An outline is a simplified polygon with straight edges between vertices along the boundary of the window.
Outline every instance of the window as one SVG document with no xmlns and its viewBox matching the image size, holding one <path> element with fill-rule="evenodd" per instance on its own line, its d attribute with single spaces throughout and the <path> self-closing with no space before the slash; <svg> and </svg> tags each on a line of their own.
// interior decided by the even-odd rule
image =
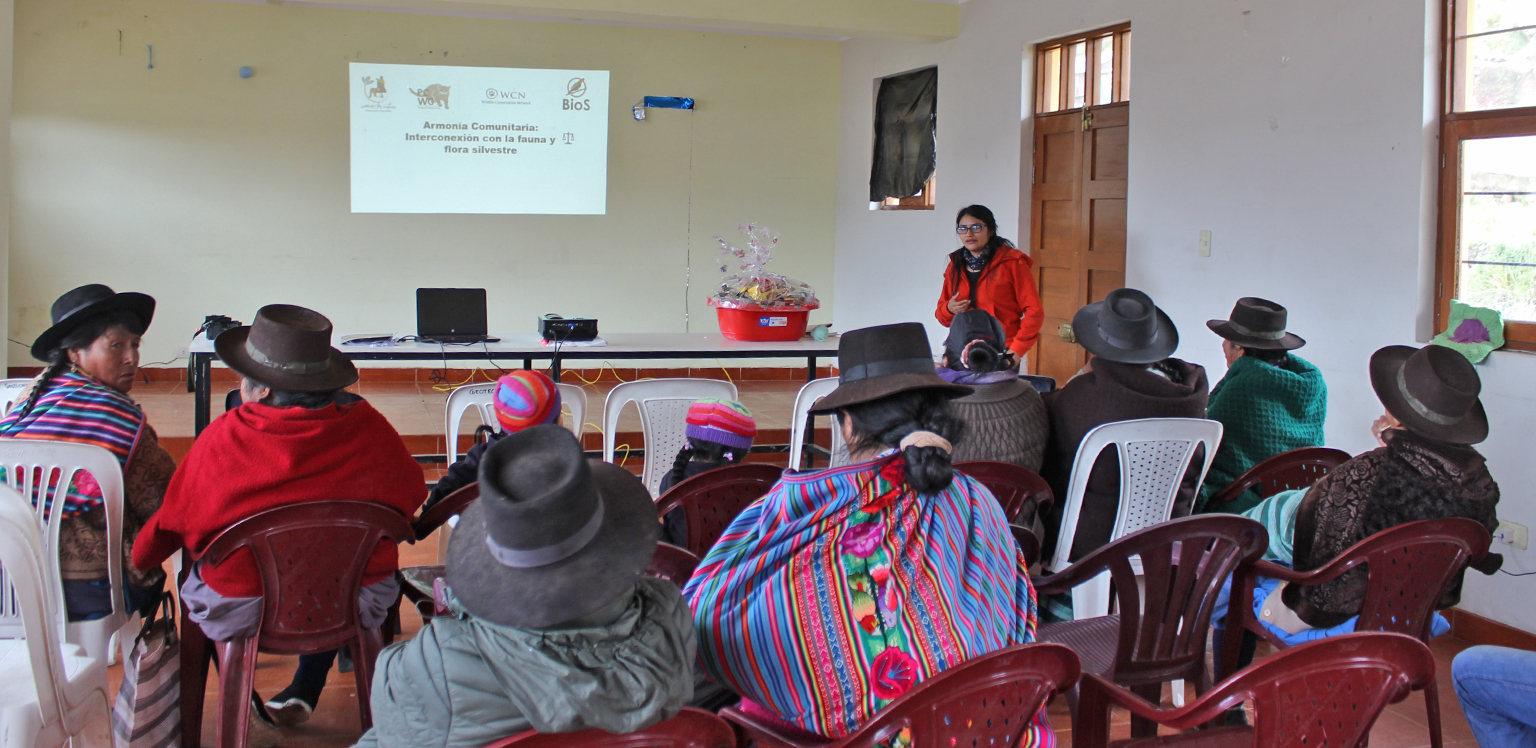
<svg viewBox="0 0 1536 748">
<path fill-rule="evenodd" d="M 936 103 L 937 67 L 880 79 L 876 103 L 874 149 L 870 182 L 870 210 L 933 210 L 935 202 Z"/>
<path fill-rule="evenodd" d="M 1130 100 L 1130 54 L 1131 32 L 1127 24 L 1043 43 L 1037 47 L 1036 82 L 1036 113 L 1043 114 L 1124 102 Z"/>
<path fill-rule="evenodd" d="M 1450 0 L 1445 20 L 1444 87 L 1436 296 L 1436 332 L 1445 329 L 1451 299 L 1499 310 L 1505 319 L 1505 337 L 1509 348 L 1536 351 L 1536 4 L 1528 0 Z"/>
</svg>

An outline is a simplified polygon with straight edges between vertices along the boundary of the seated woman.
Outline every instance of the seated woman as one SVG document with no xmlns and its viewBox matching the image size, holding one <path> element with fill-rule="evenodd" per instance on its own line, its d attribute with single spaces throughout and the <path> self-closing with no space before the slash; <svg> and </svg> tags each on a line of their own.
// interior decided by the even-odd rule
<svg viewBox="0 0 1536 748">
<path fill-rule="evenodd" d="M 154 317 L 155 299 L 141 293 L 116 293 L 106 285 L 94 284 L 74 289 L 60 297 L 51 308 L 52 326 L 36 339 L 31 355 L 49 364 L 26 395 L 0 423 L 0 438 L 74 442 L 102 447 L 113 454 L 122 469 L 124 489 L 122 523 L 124 586 L 128 611 L 146 611 L 158 604 L 166 574 L 157 566 L 137 571 L 127 560 L 138 532 L 160 507 L 176 464 L 159 443 L 140 406 L 128 398 L 138 372 L 140 339 Z M 108 572 L 106 518 L 102 493 L 93 476 L 81 472 L 67 489 L 58 544 L 67 618 L 72 622 L 103 618 L 114 611 Z"/>
<path fill-rule="evenodd" d="M 700 661 L 710 676 L 743 695 L 742 708 L 795 732 L 838 738 L 849 734 L 919 682 L 971 658 L 1035 639 L 1035 596 L 1024 563 L 997 502 L 979 482 L 952 471 L 950 453 L 962 429 L 947 404 L 970 389 L 945 382 L 934 373 L 924 327 L 913 322 L 851 331 L 840 340 L 841 385 L 814 406 L 813 412 L 835 413 L 856 464 L 816 472 L 788 473 L 768 494 L 736 517 L 684 589 L 698 627 Z M 1019 744 L 1054 746 L 1054 736 L 1042 708 Z"/>
<path fill-rule="evenodd" d="M 951 401 L 950 410 L 965 426 L 963 434 L 954 444 L 953 459 L 956 463 L 981 460 L 1009 462 L 1038 472 L 1046 444 L 1048 425 L 1046 410 L 1041 397 L 1035 388 L 1020 381 L 1016 360 L 1006 346 L 1005 331 L 996 318 L 984 311 L 973 309 L 956 315 L 950 326 L 943 361 L 938 373 L 945 381 L 973 387 L 974 393 Z"/>
<path fill-rule="evenodd" d="M 558 387 L 547 374 L 531 370 L 517 370 L 500 377 L 493 395 L 493 408 L 501 431 L 481 427 L 490 432 L 487 441 L 474 446 L 451 466 L 430 492 L 422 510 L 430 508 L 450 494 L 477 481 L 480 458 L 489 445 L 511 433 L 515 433 L 539 425 L 556 423 L 561 415 L 562 405 Z"/>
<path fill-rule="evenodd" d="M 224 331 L 214 343 L 220 359 L 242 377 L 242 406 L 219 417 L 201 434 L 173 477 L 162 508 L 146 526 L 134 546 L 133 565 L 150 570 L 184 547 L 197 557 L 223 529 L 264 510 L 316 500 L 353 500 L 384 504 L 409 517 L 423 501 L 424 474 L 393 427 L 367 402 L 342 390 L 358 380 L 357 370 L 346 356 L 330 346 L 331 322 L 319 313 L 298 306 L 272 305 L 260 309 L 252 325 Z M 180 593 L 189 615 L 212 640 L 225 640 L 252 635 L 259 627 L 263 586 L 250 552 L 241 550 L 217 566 L 194 563 Z M 359 599 L 359 614 L 365 627 L 379 627 L 398 594 L 396 545 L 381 540 L 368 562 Z M 336 652 L 301 656 L 293 682 L 272 701 L 281 722 L 303 722 L 314 708 Z M 253 718 L 252 733 L 266 730 L 270 739 L 272 728 Z"/>
<path fill-rule="evenodd" d="M 1306 572 L 1325 565 L 1352 545 L 1376 533 L 1412 521 L 1456 517 L 1475 519 L 1493 532 L 1498 524 L 1495 510 L 1500 494 L 1482 456 L 1471 446 L 1487 439 L 1488 423 L 1478 396 L 1481 386 L 1477 371 L 1461 353 L 1431 344 L 1422 349 L 1392 345 L 1376 352 L 1369 363 L 1372 386 L 1387 411 L 1373 426 L 1381 447 L 1338 466 L 1310 488 L 1283 492 L 1261 502 L 1243 515 L 1263 523 L 1272 538 L 1266 558 Z M 1258 587 L 1255 600 L 1273 613 L 1266 622 L 1292 635 L 1314 628 L 1332 633 L 1359 613 L 1367 580 L 1365 568 L 1355 568 L 1335 580 L 1316 586 L 1292 586 L 1265 579 Z M 1461 586 L 1461 573 L 1437 606 L 1441 609 L 1458 604 Z M 1491 575 L 1502 562 L 1502 556 L 1491 554 L 1476 567 Z"/>
<path fill-rule="evenodd" d="M 1205 418 L 1208 395 L 1207 380 L 1203 367 L 1170 357 L 1177 348 L 1180 337 L 1172 321 L 1145 293 L 1130 288 L 1111 291 L 1104 301 L 1087 305 L 1077 312 L 1071 326 L 1077 341 L 1090 354 L 1086 368 L 1058 390 L 1043 396 L 1050 419 L 1050 438 L 1040 473 L 1058 497 L 1046 519 L 1045 553 L 1051 553 L 1058 538 L 1072 469 L 1080 442 L 1091 429 L 1106 423 L 1135 419 L 1168 417 Z M 1107 450 L 1095 460 L 1082 503 L 1069 559 L 1074 561 L 1109 542 L 1119 507 L 1119 459 L 1114 450 Z M 1190 514 L 1203 453 L 1197 453 L 1172 513 L 1175 518 Z"/>
<path fill-rule="evenodd" d="M 755 421 L 750 411 L 738 401 L 708 398 L 691 403 L 686 416 L 685 446 L 677 455 L 672 470 L 663 476 L 659 489 L 663 495 L 673 486 L 689 478 L 717 469 L 742 463 L 748 455 L 757 431 Z M 667 513 L 664 519 L 663 541 L 673 545 L 687 548 L 687 526 L 684 511 L 679 508 Z"/>
<path fill-rule="evenodd" d="M 450 614 L 433 617 L 415 638 L 386 647 L 377 660 L 371 699 L 374 727 L 356 743 L 362 748 L 479 748 L 527 729 L 555 733 L 597 728 L 613 733 L 628 733 L 674 717 L 691 698 L 696 637 L 688 607 L 673 583 L 643 574 L 656 548 L 658 529 L 654 505 L 646 487 L 633 475 L 614 465 L 586 459 L 574 435 L 558 425 L 542 425 L 508 435 L 484 450 L 480 499 L 469 507 L 449 542 L 444 602 Z"/>
<path fill-rule="evenodd" d="M 1291 352 L 1305 345 L 1305 340 L 1286 331 L 1287 309 L 1272 301 L 1250 297 L 1239 299 L 1229 320 L 1209 320 L 1207 326 L 1224 339 L 1222 347 L 1229 371 L 1211 393 L 1206 417 L 1224 423 L 1223 437 L 1197 500 L 1197 510 L 1240 514 L 1262 500 L 1253 488 L 1224 504 L 1206 507 L 1204 502 L 1263 460 L 1294 449 L 1323 446 L 1328 389 L 1318 368 Z"/>
</svg>

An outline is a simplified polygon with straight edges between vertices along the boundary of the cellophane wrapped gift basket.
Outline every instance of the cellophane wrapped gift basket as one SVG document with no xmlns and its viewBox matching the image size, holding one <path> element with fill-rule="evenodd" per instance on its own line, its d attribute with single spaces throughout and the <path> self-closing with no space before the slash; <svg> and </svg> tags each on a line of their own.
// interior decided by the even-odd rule
<svg viewBox="0 0 1536 748">
<path fill-rule="evenodd" d="M 809 312 L 820 307 L 813 288 L 802 282 L 765 270 L 778 239 L 767 227 L 749 224 L 738 228 L 747 239 L 745 249 L 732 245 L 724 237 L 716 236 L 720 245 L 722 282 L 719 291 L 708 299 L 709 305 L 716 308 L 721 334 L 728 339 L 747 341 L 788 341 L 800 339 L 807 331 Z"/>
</svg>

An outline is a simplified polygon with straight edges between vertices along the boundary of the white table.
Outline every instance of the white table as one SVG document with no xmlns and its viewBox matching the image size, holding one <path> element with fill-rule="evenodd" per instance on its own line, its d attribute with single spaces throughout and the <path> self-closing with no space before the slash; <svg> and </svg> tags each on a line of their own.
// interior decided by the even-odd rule
<svg viewBox="0 0 1536 748">
<path fill-rule="evenodd" d="M 390 346 L 337 346 L 354 361 L 385 360 L 454 361 L 522 359 L 524 369 L 532 369 L 534 360 L 550 360 L 553 379 L 560 381 L 562 362 L 566 360 L 620 359 L 805 358 L 807 362 L 807 381 L 815 379 L 818 357 L 837 357 L 839 340 L 835 336 L 822 342 L 807 338 L 784 342 L 753 342 L 729 340 L 718 334 L 664 333 L 617 333 L 600 335 L 608 345 L 546 347 L 535 334 L 508 335 L 494 343 L 444 345 L 412 341 Z M 195 396 L 194 419 L 195 433 L 200 434 L 211 420 L 211 365 L 216 356 L 212 342 L 200 335 L 189 347 Z"/>
</svg>

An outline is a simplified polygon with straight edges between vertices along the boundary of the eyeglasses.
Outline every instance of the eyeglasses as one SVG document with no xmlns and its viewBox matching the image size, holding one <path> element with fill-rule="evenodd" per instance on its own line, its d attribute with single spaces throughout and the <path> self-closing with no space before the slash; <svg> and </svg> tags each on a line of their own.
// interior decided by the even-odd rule
<svg viewBox="0 0 1536 748">
<path fill-rule="evenodd" d="M 963 235 L 969 233 L 979 233 L 986 229 L 986 226 L 981 224 L 973 224 L 968 226 L 964 225 L 957 226 L 955 230 L 957 234 Z"/>
</svg>

